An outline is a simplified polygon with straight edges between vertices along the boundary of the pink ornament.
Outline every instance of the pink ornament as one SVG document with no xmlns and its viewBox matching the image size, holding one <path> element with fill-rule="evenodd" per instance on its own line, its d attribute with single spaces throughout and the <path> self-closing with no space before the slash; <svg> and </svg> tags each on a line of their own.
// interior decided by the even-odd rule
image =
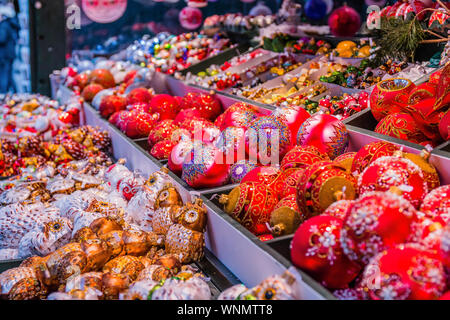
<svg viewBox="0 0 450 320">
<path fill-rule="evenodd" d="M 337 9 L 332 12 L 328 20 L 331 32 L 336 36 L 341 37 L 349 37 L 354 36 L 359 29 L 361 25 L 361 20 L 360 16 L 356 10 L 345 5 Z"/>
<path fill-rule="evenodd" d="M 179 21 L 182 27 L 189 30 L 193 30 L 198 28 L 201 26 L 203 18 L 202 13 L 199 8 L 188 7 L 184 7 L 180 12 L 179 17 Z"/>
</svg>

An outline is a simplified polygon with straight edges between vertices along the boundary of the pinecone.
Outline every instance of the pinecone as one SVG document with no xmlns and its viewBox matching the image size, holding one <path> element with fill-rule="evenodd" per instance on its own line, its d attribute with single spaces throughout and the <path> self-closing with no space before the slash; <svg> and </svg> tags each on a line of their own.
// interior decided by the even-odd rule
<svg viewBox="0 0 450 320">
<path fill-rule="evenodd" d="M 103 131 L 95 130 L 94 131 L 90 133 L 94 146 L 100 150 L 105 151 L 109 150 L 108 149 L 111 145 L 111 141 L 109 135 L 107 131 Z"/>
<path fill-rule="evenodd" d="M 21 157 L 28 157 L 35 156 L 43 154 L 42 141 L 42 137 L 40 136 L 29 136 L 21 138 L 20 138 L 18 142 L 18 150 L 20 153 Z"/>
<path fill-rule="evenodd" d="M 70 139 L 65 139 L 62 144 L 63 146 L 66 150 L 75 160 L 79 160 L 83 159 L 87 157 L 86 148 L 82 145 L 79 143 L 75 141 Z"/>
</svg>

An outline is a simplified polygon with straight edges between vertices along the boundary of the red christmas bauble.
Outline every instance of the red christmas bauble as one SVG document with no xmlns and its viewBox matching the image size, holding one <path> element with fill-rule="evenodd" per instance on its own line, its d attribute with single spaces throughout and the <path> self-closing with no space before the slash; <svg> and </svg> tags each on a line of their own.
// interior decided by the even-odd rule
<svg viewBox="0 0 450 320">
<path fill-rule="evenodd" d="M 159 160 L 164 160 L 169 158 L 173 149 L 177 144 L 177 143 L 170 140 L 162 140 L 158 142 L 151 148 L 150 153 L 152 156 Z"/>
<path fill-rule="evenodd" d="M 229 195 L 220 197 L 220 201 L 224 206 L 225 212 L 231 216 L 254 234 L 258 235 L 270 233 L 267 226 L 270 220 L 270 215 L 277 204 L 278 200 L 272 189 L 268 188 L 263 184 L 254 182 L 245 182 L 233 189 Z"/>
<path fill-rule="evenodd" d="M 450 221 L 450 185 L 446 185 L 437 188 L 428 193 L 423 200 L 422 204 L 420 207 L 420 211 L 423 213 L 429 218 L 433 219 L 439 217 L 443 219 L 446 223 Z"/>
<path fill-rule="evenodd" d="M 215 145 L 224 152 L 224 157 L 226 162 L 232 164 L 239 161 L 244 160 L 247 158 L 245 147 L 245 129 L 236 127 L 228 127 L 220 133 L 220 134 Z"/>
<path fill-rule="evenodd" d="M 327 154 L 319 151 L 319 149 L 313 146 L 296 146 L 288 152 L 283 159 L 281 163 L 281 170 L 285 171 L 291 169 L 298 168 L 303 169 L 310 165 L 311 165 L 319 161 L 326 161 L 330 160 Z"/>
<path fill-rule="evenodd" d="M 439 123 L 439 132 L 441 137 L 446 141 L 450 139 L 450 109 L 443 114 L 443 115 Z"/>
<path fill-rule="evenodd" d="M 430 300 L 439 298 L 445 290 L 446 284 L 444 269 L 442 264 L 435 255 L 416 246 L 410 245 L 400 245 L 378 254 L 365 269 L 361 285 L 369 295 L 370 299 L 377 300 Z"/>
<path fill-rule="evenodd" d="M 116 86 L 115 82 L 114 77 L 110 71 L 105 69 L 97 69 L 92 71 L 89 75 L 89 81 L 91 84 L 96 83 L 102 85 L 105 89 L 111 88 Z"/>
<path fill-rule="evenodd" d="M 332 203 L 339 200 L 343 197 L 350 200 L 355 199 L 356 195 L 356 182 L 354 178 L 351 174 L 347 173 L 345 169 L 338 165 L 328 161 L 320 161 L 306 168 L 303 174 L 298 181 L 297 192 L 297 196 L 298 206 L 304 208 L 309 217 L 323 213 Z"/>
<path fill-rule="evenodd" d="M 219 149 L 212 145 L 208 145 L 199 143 L 196 148 L 195 146 L 183 164 L 182 179 L 190 186 L 194 188 L 210 188 L 222 186 L 228 183 L 229 179 L 229 175 L 230 165 L 223 162 L 223 155 Z"/>
<path fill-rule="evenodd" d="M 416 210 L 408 201 L 401 197 L 390 192 L 371 192 L 362 196 L 354 202 L 344 221 L 344 226 L 341 232 L 341 244 L 346 255 L 353 261 L 357 261 L 363 265 L 369 263 L 370 259 L 380 252 L 390 247 L 406 242 L 412 230 L 411 225 L 416 218 Z"/>
<path fill-rule="evenodd" d="M 222 106 L 220 100 L 214 95 L 202 93 L 189 92 L 191 93 L 186 94 L 180 104 L 182 109 L 186 109 L 190 108 L 197 109 L 200 113 L 200 115 L 204 118 L 212 121 L 216 119 L 222 112 Z"/>
<path fill-rule="evenodd" d="M 128 121 L 130 118 L 132 114 L 131 112 L 123 110 L 122 112 L 121 110 L 117 116 L 116 125 L 122 132 L 125 132 Z"/>
<path fill-rule="evenodd" d="M 350 37 L 354 36 L 359 29 L 361 25 L 361 18 L 358 12 L 354 9 L 345 5 L 337 9 L 332 12 L 329 17 L 328 22 L 329 27 L 332 34 L 338 37 Z"/>
<path fill-rule="evenodd" d="M 322 152 L 327 154 L 331 159 L 335 159 L 338 156 L 346 152 L 349 142 L 349 134 L 344 124 L 339 120 L 333 116 L 326 114 L 316 114 L 305 120 L 298 132 L 297 139 L 297 144 L 301 146 L 315 146 Z"/>
<path fill-rule="evenodd" d="M 180 110 L 179 104 L 175 98 L 169 95 L 165 94 L 159 94 L 152 97 L 150 104 L 150 108 L 151 112 L 155 113 L 159 113 L 161 116 L 161 120 L 174 119 L 177 115 Z"/>
<path fill-rule="evenodd" d="M 231 127 L 247 128 L 252 121 L 256 119 L 258 115 L 256 107 L 247 104 L 242 102 L 234 104 L 224 111 L 222 115 L 221 115 L 216 119 L 217 125 L 221 130 L 225 130 L 226 128 Z"/>
<path fill-rule="evenodd" d="M 448 223 L 441 236 L 441 242 L 440 255 L 444 264 L 444 266 L 448 269 L 450 269 L 450 226 Z"/>
<path fill-rule="evenodd" d="M 193 146 L 193 144 L 191 140 L 181 140 L 183 141 L 179 141 L 177 145 L 172 149 L 171 154 L 168 161 L 168 168 L 173 172 L 178 175 L 182 175 L 182 167 L 185 160 L 187 156 L 191 153 Z"/>
<path fill-rule="evenodd" d="M 91 102 L 94 98 L 96 94 L 105 89 L 104 88 L 104 87 L 99 84 L 90 84 L 84 88 L 81 94 L 85 101 L 87 102 Z"/>
<path fill-rule="evenodd" d="M 410 242 L 419 244 L 428 250 L 431 250 L 437 253 L 441 252 L 440 251 L 441 243 L 442 236 L 445 230 L 446 223 L 439 217 L 432 219 L 420 217 L 415 221 L 411 224 L 412 230 L 407 242 Z M 422 214 L 419 211 L 418 215 Z"/>
<path fill-rule="evenodd" d="M 373 191 L 387 191 L 392 187 L 399 187 L 402 191 L 402 196 L 409 201 L 415 208 L 419 208 L 423 199 L 428 192 L 428 186 L 425 180 L 421 169 L 414 163 L 408 159 L 396 156 L 380 157 L 367 167 L 364 172 L 361 173 L 358 180 L 358 190 L 360 195 Z"/>
<path fill-rule="evenodd" d="M 436 95 L 436 90 L 437 86 L 429 82 L 418 85 L 409 92 L 408 104 L 413 105 L 423 100 L 435 97 Z"/>
<path fill-rule="evenodd" d="M 100 115 L 104 118 L 108 118 L 114 113 L 123 110 L 125 110 L 127 105 L 126 98 L 121 96 L 115 95 L 109 95 L 111 96 L 106 96 L 102 98 L 99 108 Z"/>
<path fill-rule="evenodd" d="M 358 175 L 365 170 L 366 167 L 377 159 L 381 157 L 387 156 L 391 156 L 397 151 L 401 149 L 399 147 L 391 143 L 383 141 L 376 141 L 378 142 L 373 142 L 366 145 L 361 149 L 357 153 L 354 158 L 352 165 L 351 172 Z"/>
<path fill-rule="evenodd" d="M 352 207 L 355 201 L 353 200 L 340 200 L 336 202 L 335 202 L 328 207 L 322 214 L 322 215 L 326 215 L 336 217 L 341 219 L 344 220 L 346 216 Z"/>
<path fill-rule="evenodd" d="M 357 153 L 355 152 L 349 152 L 341 155 L 334 159 L 334 162 L 339 165 L 343 167 L 348 171 L 346 172 L 352 172 L 352 168 L 353 162 Z"/>
<path fill-rule="evenodd" d="M 175 125 L 173 120 L 167 119 L 169 120 L 164 120 L 155 125 L 153 129 L 151 130 L 149 134 L 148 141 L 149 145 L 152 146 L 159 142 L 163 140 L 171 140 L 173 132 L 179 128 L 177 125 Z"/>
<path fill-rule="evenodd" d="M 300 106 L 288 106 L 284 107 L 280 107 L 275 110 L 271 115 L 278 118 L 288 126 L 291 132 L 291 137 L 297 137 L 298 132 L 301 126 L 305 120 L 311 117 L 311 116 L 305 109 Z"/>
<path fill-rule="evenodd" d="M 150 103 L 150 102 L 152 98 L 152 94 L 148 89 L 142 88 L 136 88 L 131 91 L 127 96 L 127 105 L 131 105 L 139 103 Z"/>
<path fill-rule="evenodd" d="M 270 188 L 276 196 L 280 199 L 283 188 L 284 181 L 282 173 L 278 168 L 270 166 L 259 166 L 252 170 L 242 179 L 241 183 L 249 182 L 253 182 L 262 184 L 266 186 L 266 188 Z"/>
<path fill-rule="evenodd" d="M 414 119 L 410 114 L 406 113 L 394 113 L 389 115 L 382 119 L 376 127 L 375 132 L 403 140 L 409 141 L 414 143 L 418 143 L 422 141 L 428 140 L 427 138 L 419 128 L 416 123 Z"/>
<path fill-rule="evenodd" d="M 343 253 L 340 243 L 341 232 L 343 223 L 341 219 L 330 216 L 318 216 L 310 219 L 303 223 L 298 229 L 295 234 L 291 244 L 291 257 L 293 264 L 311 274 L 314 278 L 326 287 L 337 289 L 347 287 L 350 282 L 357 277 L 361 267 L 347 258 Z"/>
<path fill-rule="evenodd" d="M 154 115 L 144 112 L 132 111 L 128 119 L 125 130 L 125 134 L 129 137 L 133 139 L 143 138 L 148 137 L 148 135 L 159 119 L 158 120 L 158 115 Z"/>
<path fill-rule="evenodd" d="M 296 197 L 297 192 L 297 188 L 298 182 L 302 175 L 303 175 L 304 169 L 294 168 L 296 169 L 291 169 L 286 171 L 282 171 L 283 178 L 281 179 L 284 181 L 280 198 L 284 198 L 291 195 L 295 195 Z"/>
<path fill-rule="evenodd" d="M 202 12 L 200 9 L 191 7 L 185 7 L 180 11 L 179 16 L 179 21 L 182 27 L 189 30 L 193 30 L 198 28 L 201 26 L 203 18 Z"/>
<path fill-rule="evenodd" d="M 246 148 L 251 160 L 257 160 L 261 163 L 266 164 L 271 161 L 273 157 L 277 158 L 276 160 L 282 159 L 289 150 L 292 138 L 288 126 L 277 118 L 270 116 L 262 116 L 250 122 L 246 137 Z"/>
<path fill-rule="evenodd" d="M 203 119 L 200 112 L 197 109 L 191 108 L 187 109 L 182 109 L 175 118 L 174 121 L 175 124 L 180 125 L 186 120 L 189 119 Z"/>
</svg>

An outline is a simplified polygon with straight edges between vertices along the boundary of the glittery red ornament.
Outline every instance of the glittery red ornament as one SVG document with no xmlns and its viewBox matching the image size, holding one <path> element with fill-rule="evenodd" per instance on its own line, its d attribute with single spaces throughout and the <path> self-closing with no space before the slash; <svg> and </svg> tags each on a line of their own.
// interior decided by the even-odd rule
<svg viewBox="0 0 450 320">
<path fill-rule="evenodd" d="M 192 151 L 193 145 L 192 141 L 190 140 L 182 140 L 172 149 L 171 154 L 168 160 L 168 168 L 173 172 L 178 175 L 182 175 L 182 167 L 185 160 L 188 154 Z"/>
<path fill-rule="evenodd" d="M 446 112 L 445 112 L 442 117 L 439 123 L 439 132 L 441 137 L 446 141 L 450 139 L 450 110 Z"/>
<path fill-rule="evenodd" d="M 445 228 L 446 223 L 440 217 L 432 218 L 434 219 L 418 217 L 411 225 L 411 233 L 407 241 L 407 242 L 419 244 L 428 250 L 431 250 L 437 253 L 439 253 L 441 245 L 441 241 Z M 418 215 L 422 214 L 419 211 Z"/>
<path fill-rule="evenodd" d="M 281 170 L 285 171 L 291 169 L 298 168 L 303 169 L 310 165 L 311 165 L 319 161 L 330 160 L 327 154 L 320 152 L 319 149 L 313 146 L 296 146 L 288 152 L 283 159 L 281 163 Z"/>
<path fill-rule="evenodd" d="M 450 185 L 446 185 L 437 188 L 428 193 L 423 200 L 422 204 L 420 207 L 420 211 L 426 215 L 429 218 L 433 219 L 438 217 L 442 218 L 446 222 L 450 222 Z"/>
<path fill-rule="evenodd" d="M 223 204 L 225 212 L 231 216 L 254 234 L 258 235 L 270 233 L 266 224 L 269 222 L 271 213 L 278 202 L 277 198 L 271 189 L 262 184 L 253 182 L 246 182 L 233 189 L 229 195 L 222 195 L 220 199 L 221 204 Z"/>
<path fill-rule="evenodd" d="M 167 94 L 159 94 L 152 97 L 150 104 L 150 108 L 151 112 L 155 113 L 159 113 L 161 117 L 161 120 L 171 119 L 174 120 L 180 110 L 179 104 L 175 98 Z"/>
<path fill-rule="evenodd" d="M 168 159 L 173 149 L 177 144 L 177 143 L 170 140 L 162 140 L 158 142 L 151 148 L 150 154 L 157 159 L 160 160 Z"/>
<path fill-rule="evenodd" d="M 175 124 L 180 125 L 186 120 L 189 119 L 202 119 L 201 113 L 197 109 L 189 108 L 190 109 L 185 109 L 181 110 L 175 118 L 174 121 Z"/>
<path fill-rule="evenodd" d="M 113 95 L 109 95 L 111 96 L 106 96 L 102 98 L 99 108 L 99 111 L 102 117 L 107 118 L 108 118 L 114 113 L 123 110 L 125 110 L 127 105 L 126 98 L 125 98 L 121 96 Z"/>
<path fill-rule="evenodd" d="M 448 223 L 441 236 L 441 240 L 440 255 L 444 265 L 448 270 L 446 271 L 450 271 L 450 226 Z"/>
<path fill-rule="evenodd" d="M 129 116 L 126 126 L 125 130 L 125 134 L 129 137 L 133 139 L 143 138 L 147 137 L 152 129 L 155 125 L 157 123 L 158 119 L 157 115 L 153 115 L 145 112 L 132 111 Z"/>
<path fill-rule="evenodd" d="M 322 214 L 323 215 L 327 215 L 339 218 L 343 220 L 344 220 L 346 216 L 352 207 L 355 201 L 353 200 L 340 200 L 336 202 L 335 202 L 328 207 Z"/>
<path fill-rule="evenodd" d="M 138 103 L 150 103 L 150 102 L 152 98 L 152 94 L 148 89 L 142 88 L 136 88 L 131 91 L 127 96 L 127 103 L 128 105 L 132 105 Z"/>
<path fill-rule="evenodd" d="M 358 180 L 358 190 L 360 195 L 372 191 L 386 191 L 393 187 L 398 187 L 403 191 L 402 196 L 409 201 L 414 207 L 419 208 L 423 199 L 428 192 L 428 187 L 423 175 L 422 170 L 414 163 L 408 159 L 396 156 L 380 157 L 367 167 L 364 172 L 361 173 Z"/>
<path fill-rule="evenodd" d="M 330 216 L 318 216 L 310 219 L 303 223 L 298 229 L 295 234 L 291 244 L 291 257 L 293 264 L 312 275 L 318 281 L 326 287 L 335 289 L 344 288 L 357 276 L 361 268 L 355 263 L 349 260 L 343 253 L 340 243 L 340 236 L 343 223 L 341 219 Z"/>
<path fill-rule="evenodd" d="M 432 98 L 436 96 L 436 90 L 437 86 L 436 85 L 429 82 L 426 82 L 415 87 L 410 91 L 408 100 L 408 104 L 413 105 L 423 100 L 430 98 Z"/>
<path fill-rule="evenodd" d="M 151 130 L 149 134 L 148 141 L 149 145 L 152 146 L 159 142 L 163 140 L 171 140 L 173 132 L 179 128 L 178 126 L 174 124 L 174 121 L 169 119 L 170 120 L 164 120 L 155 125 L 153 129 Z"/>
<path fill-rule="evenodd" d="M 371 192 L 362 196 L 354 202 L 344 221 L 344 225 L 341 234 L 341 244 L 345 253 L 351 260 L 356 261 L 364 265 L 369 263 L 370 259 L 380 252 L 388 248 L 405 242 L 408 238 L 412 229 L 411 225 L 416 218 L 416 210 L 409 202 L 400 196 L 389 192 Z"/>
<path fill-rule="evenodd" d="M 311 117 L 311 116 L 305 109 L 300 106 L 288 106 L 284 107 L 278 107 L 271 115 L 278 118 L 288 126 L 291 132 L 291 137 L 297 137 L 298 132 L 301 126 L 305 120 Z"/>
<path fill-rule="evenodd" d="M 123 132 L 125 132 L 126 128 L 126 125 L 130 117 L 131 114 L 132 113 L 126 110 L 123 110 L 115 113 L 111 116 L 109 121 L 114 124 Z"/>
<path fill-rule="evenodd" d="M 116 86 L 115 82 L 114 77 L 110 71 L 105 69 L 97 69 L 92 71 L 89 75 L 89 81 L 91 84 L 96 83 L 102 85 L 105 89 L 111 88 Z"/>
<path fill-rule="evenodd" d="M 356 198 L 356 182 L 354 178 L 351 174 L 347 173 L 345 169 L 338 165 L 327 161 L 320 161 L 306 168 L 303 174 L 298 181 L 297 192 L 297 196 L 298 206 L 304 208 L 309 217 L 320 214 L 324 211 L 334 202 L 343 198 L 351 200 Z"/>
<path fill-rule="evenodd" d="M 352 172 L 352 167 L 354 159 L 357 153 L 355 152 L 349 152 L 341 155 L 334 159 L 334 162 L 345 168 L 347 171 L 348 172 Z"/>
<path fill-rule="evenodd" d="M 193 108 L 198 110 L 200 112 L 201 116 L 207 119 L 212 121 L 216 119 L 222 112 L 222 106 L 220 100 L 214 95 L 202 93 L 189 92 L 191 93 L 186 94 L 181 103 L 180 106 L 183 109 Z"/>
<path fill-rule="evenodd" d="M 245 147 L 245 129 L 236 127 L 228 127 L 220 133 L 220 134 L 215 145 L 224 152 L 224 156 L 226 159 L 227 163 L 233 164 L 236 162 L 247 159 Z"/>
<path fill-rule="evenodd" d="M 333 116 L 326 114 L 316 114 L 305 120 L 298 132 L 297 139 L 297 144 L 301 146 L 315 146 L 322 152 L 327 154 L 332 159 L 346 152 L 349 142 L 349 134 L 344 124 L 339 120 Z"/>
<path fill-rule="evenodd" d="M 297 188 L 298 182 L 304 171 L 303 169 L 296 168 L 294 169 L 290 169 L 286 171 L 282 171 L 283 178 L 281 179 L 285 182 L 283 182 L 282 191 L 280 197 L 280 198 L 284 198 L 290 195 L 296 195 L 297 193 Z"/>
<path fill-rule="evenodd" d="M 224 111 L 222 115 L 220 115 L 218 119 L 217 117 L 216 121 L 220 121 L 216 125 L 221 129 L 219 130 L 224 130 L 229 127 L 247 128 L 251 122 L 257 118 L 257 112 L 256 107 L 242 102 L 234 104 Z"/>
<path fill-rule="evenodd" d="M 211 142 L 215 140 L 220 134 L 220 130 L 210 121 L 205 119 L 198 119 L 192 118 L 194 119 L 187 119 L 181 123 L 180 127 L 189 131 L 195 140 L 201 140 L 205 142 Z"/>
<path fill-rule="evenodd" d="M 389 115 L 382 119 L 376 127 L 375 132 L 415 143 L 417 143 L 428 139 L 419 128 L 416 123 L 414 119 L 410 114 L 404 113 L 394 113 Z"/>
<path fill-rule="evenodd" d="M 350 37 L 354 36 L 359 29 L 361 25 L 361 18 L 358 12 L 354 9 L 345 5 L 337 9 L 332 12 L 329 17 L 328 22 L 329 27 L 332 34 L 338 37 Z"/>
<path fill-rule="evenodd" d="M 228 183 L 229 179 L 229 175 L 230 165 L 224 163 L 222 154 L 219 149 L 212 145 L 207 145 L 200 142 L 195 142 L 194 147 L 183 163 L 182 178 L 188 185 L 194 188 L 210 188 L 222 186 Z"/>
<path fill-rule="evenodd" d="M 91 102 L 97 93 L 98 93 L 103 90 L 104 90 L 104 87 L 99 84 L 90 84 L 83 89 L 82 94 L 81 94 L 85 101 L 87 102 Z"/>
<path fill-rule="evenodd" d="M 435 255 L 416 246 L 410 245 L 401 245 L 387 250 L 377 255 L 365 269 L 361 285 L 369 295 L 370 299 L 377 300 L 430 300 L 439 298 L 445 290 L 446 285 L 444 269 L 442 264 Z"/>
<path fill-rule="evenodd" d="M 70 87 L 73 89 L 78 88 L 78 90 L 83 91 L 83 90 L 89 83 L 89 77 L 87 73 L 83 73 L 76 75 L 72 84 Z"/>
<path fill-rule="evenodd" d="M 261 166 L 252 170 L 242 179 L 241 183 L 250 182 L 260 183 L 266 186 L 266 188 L 270 188 L 276 196 L 280 199 L 283 189 L 284 181 L 282 173 L 279 168 L 268 166 Z"/>
<path fill-rule="evenodd" d="M 366 145 L 358 151 L 354 158 L 352 165 L 351 172 L 359 175 L 360 173 L 364 171 L 366 167 L 377 159 L 381 157 L 387 156 L 391 156 L 397 151 L 401 149 L 399 147 L 389 142 L 381 141 L 376 141 L 378 142 L 373 142 Z"/>
</svg>

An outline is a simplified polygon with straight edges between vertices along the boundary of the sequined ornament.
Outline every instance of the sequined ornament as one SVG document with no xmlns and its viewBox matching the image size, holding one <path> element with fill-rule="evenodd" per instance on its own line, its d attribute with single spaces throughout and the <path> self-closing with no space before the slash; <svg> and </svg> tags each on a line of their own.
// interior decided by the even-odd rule
<svg viewBox="0 0 450 320">
<path fill-rule="evenodd" d="M 127 105 L 132 105 L 138 103 L 148 103 L 150 102 L 152 98 L 152 94 L 150 90 L 143 88 L 136 88 L 129 92 L 126 98 L 127 100 Z"/>
<path fill-rule="evenodd" d="M 291 258 L 293 263 L 298 267 L 306 271 L 326 287 L 335 289 L 344 288 L 357 276 L 360 271 L 360 267 L 346 257 L 341 247 L 340 240 L 343 223 L 341 219 L 335 217 L 322 215 L 309 219 L 299 227 L 295 234 L 291 244 Z"/>
<path fill-rule="evenodd" d="M 167 119 L 169 120 L 164 120 L 155 125 L 153 129 L 150 131 L 148 139 L 149 146 L 152 146 L 161 141 L 171 139 L 172 135 L 179 127 L 175 125 L 173 120 Z"/>
<path fill-rule="evenodd" d="M 115 95 L 110 95 L 102 98 L 101 102 L 99 106 L 99 111 L 102 117 L 104 118 L 108 118 L 114 113 L 123 110 L 125 110 L 127 105 L 126 98 L 121 96 Z"/>
<path fill-rule="evenodd" d="M 437 188 L 428 193 L 425 197 L 420 207 L 420 211 L 426 215 L 427 217 L 432 219 L 439 217 L 446 222 L 450 222 L 450 185 L 446 185 Z"/>
<path fill-rule="evenodd" d="M 186 158 L 182 166 L 182 179 L 190 186 L 196 188 L 211 188 L 225 185 L 229 180 L 229 173 L 230 165 L 225 163 L 223 156 L 219 149 L 211 145 L 198 144 L 196 148 L 195 144 L 190 154 Z"/>
<path fill-rule="evenodd" d="M 338 156 L 346 152 L 349 142 L 349 134 L 344 124 L 339 120 L 333 116 L 325 114 L 316 114 L 304 121 L 298 132 L 297 139 L 297 144 L 301 146 L 314 146 L 318 148 L 320 152 L 325 153 L 332 159 L 334 159 Z"/>
<path fill-rule="evenodd" d="M 292 234 L 296 231 L 300 224 L 305 220 L 305 216 L 298 206 L 296 200 L 296 194 L 292 194 L 287 196 L 278 202 L 273 211 L 270 218 L 270 223 L 271 231 L 274 236 L 280 236 Z"/>
<path fill-rule="evenodd" d="M 250 123 L 246 136 L 246 150 L 252 160 L 257 160 L 262 163 L 266 163 L 273 158 L 277 160 L 282 159 L 287 152 L 288 152 L 291 145 L 292 137 L 288 126 L 279 119 L 271 116 L 261 116 Z"/>
<path fill-rule="evenodd" d="M 132 111 L 129 116 L 127 122 L 125 130 L 125 134 L 129 137 L 135 139 L 142 138 L 146 138 L 154 127 L 159 119 L 159 115 L 155 114 L 151 114 L 144 112 L 140 112 Z"/>
<path fill-rule="evenodd" d="M 316 163 L 305 169 L 303 174 L 298 181 L 297 192 L 297 200 L 299 207 L 305 208 L 305 212 L 308 217 L 320 214 L 325 210 L 333 203 L 345 197 L 345 199 L 352 200 L 356 198 L 356 182 L 353 176 L 346 172 L 344 168 L 331 162 L 326 161 L 322 161 Z"/>
<path fill-rule="evenodd" d="M 278 118 L 286 124 L 289 128 L 291 132 L 291 137 L 297 137 L 298 132 L 301 126 L 305 120 L 312 116 L 303 108 L 299 106 L 287 106 L 285 107 L 278 107 L 271 115 Z"/>
<path fill-rule="evenodd" d="M 408 159 L 396 156 L 380 157 L 367 167 L 361 174 L 358 179 L 358 191 L 361 195 L 367 192 L 376 191 L 386 191 L 393 187 L 398 187 L 402 192 L 402 196 L 409 201 L 414 207 L 419 208 L 423 199 L 428 192 L 428 187 L 423 175 L 422 170 L 414 163 Z"/>
<path fill-rule="evenodd" d="M 436 256 L 428 251 L 423 250 L 419 247 L 411 245 L 400 245 L 382 252 L 375 257 L 365 269 L 361 286 L 368 292 L 370 299 L 377 300 L 429 300 L 436 299 L 444 292 L 446 285 L 444 269 L 442 264 Z"/>
<path fill-rule="evenodd" d="M 403 243 L 407 240 L 411 232 L 411 224 L 416 218 L 417 213 L 414 207 L 406 200 L 400 196 L 389 192 L 371 192 L 362 196 L 354 202 L 344 221 L 344 225 L 341 232 L 341 244 L 345 254 L 353 261 L 356 261 L 363 265 L 367 264 L 375 255 L 390 247 Z"/>
<path fill-rule="evenodd" d="M 186 109 L 190 108 L 197 109 L 200 113 L 200 115 L 206 119 L 213 121 L 222 113 L 222 106 L 220 100 L 213 94 L 198 93 L 194 92 L 190 92 L 185 95 L 180 104 L 182 109 Z"/>
<path fill-rule="evenodd" d="M 373 162 L 377 159 L 381 157 L 387 156 L 391 156 L 397 151 L 401 149 L 399 147 L 389 142 L 381 141 L 376 141 L 378 142 L 373 142 L 366 145 L 358 151 L 354 158 L 351 169 L 351 172 L 359 175 L 359 174 L 363 172 L 367 166 Z"/>
<path fill-rule="evenodd" d="M 410 92 L 416 87 L 410 80 L 401 78 L 396 78 L 394 79 L 388 79 L 378 83 L 370 95 L 370 106 L 372 114 L 377 121 L 381 121 L 385 117 L 391 114 L 401 112 L 407 105 Z"/>
<path fill-rule="evenodd" d="M 64 140 L 62 146 L 63 144 L 64 149 L 76 160 L 85 159 L 87 154 L 86 150 L 87 148 L 81 144 L 73 140 L 72 140 L 66 139 L 68 140 Z"/>
<path fill-rule="evenodd" d="M 163 140 L 158 142 L 151 148 L 150 153 L 153 157 L 159 160 L 164 160 L 169 158 L 173 149 L 177 144 L 176 142 L 169 140 Z"/>
<path fill-rule="evenodd" d="M 382 134 L 403 140 L 409 141 L 414 143 L 418 143 L 429 140 L 427 138 L 416 124 L 414 118 L 410 114 L 406 113 L 392 113 L 381 120 L 376 127 L 375 130 L 376 133 Z"/>
<path fill-rule="evenodd" d="M 285 183 L 285 177 L 279 168 L 271 166 L 258 166 L 252 170 L 242 179 L 241 183 L 249 182 L 253 182 L 262 184 L 266 185 L 266 187 L 271 189 L 276 196 L 280 199 L 283 191 L 284 181 Z"/>
<path fill-rule="evenodd" d="M 177 101 L 174 97 L 166 94 L 159 94 L 152 97 L 150 104 L 150 108 L 151 112 L 160 114 L 160 120 L 175 119 L 179 111 L 181 110 Z"/>
<path fill-rule="evenodd" d="M 234 184 L 241 183 L 242 180 L 249 172 L 257 167 L 257 165 L 247 160 L 240 160 L 231 166 L 230 173 L 230 182 Z"/>
<path fill-rule="evenodd" d="M 224 211 L 253 233 L 257 235 L 268 233 L 270 233 L 266 225 L 270 220 L 270 215 L 278 201 L 277 197 L 271 189 L 266 187 L 264 184 L 252 182 L 246 182 L 233 189 L 229 195 L 222 195 L 219 202 L 224 205 Z"/>
<path fill-rule="evenodd" d="M 281 170 L 285 171 L 291 169 L 297 168 L 302 169 L 319 161 L 330 160 L 327 154 L 323 153 L 317 148 L 313 146 L 296 146 L 288 152 L 283 159 L 281 163 Z"/>
<path fill-rule="evenodd" d="M 239 102 L 232 105 L 228 108 L 220 115 L 220 120 L 218 117 L 215 123 L 220 129 L 220 130 L 224 130 L 229 127 L 247 128 L 250 123 L 257 118 L 257 112 L 256 107 L 250 105 L 242 102 Z"/>
</svg>

